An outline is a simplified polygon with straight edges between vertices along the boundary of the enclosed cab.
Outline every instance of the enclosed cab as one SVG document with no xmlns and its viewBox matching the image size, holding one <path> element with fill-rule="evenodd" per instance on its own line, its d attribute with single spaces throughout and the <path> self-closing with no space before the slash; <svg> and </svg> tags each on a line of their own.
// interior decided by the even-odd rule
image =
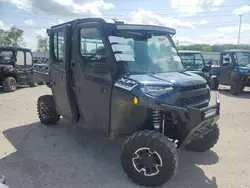
<svg viewBox="0 0 250 188">
<path fill-rule="evenodd" d="M 202 54 L 200 51 L 194 51 L 182 50 L 178 50 L 179 54 L 182 60 L 182 62 L 187 72 L 191 72 L 197 74 L 201 76 L 207 81 L 209 81 L 210 76 L 209 72 L 210 70 L 210 66 L 207 64 L 206 64 Z M 209 85 L 209 82 L 208 83 Z"/>
<path fill-rule="evenodd" d="M 33 59 L 32 54 L 30 49 L 23 48 L 17 47 L 0 47 L 0 85 L 3 86 L 4 91 L 11 92 L 11 91 L 15 91 L 18 85 L 22 85 L 27 84 L 33 87 L 37 86 L 37 80 L 33 73 Z"/>
<path fill-rule="evenodd" d="M 142 185 L 153 186 L 160 185 L 169 180 L 176 171 L 178 163 L 176 148 L 186 148 L 190 150 L 202 152 L 210 149 L 215 145 L 219 137 L 219 129 L 216 123 L 219 118 L 220 106 L 217 94 L 215 105 L 209 106 L 210 92 L 205 79 L 194 73 L 186 72 L 171 37 L 176 33 L 174 29 L 156 26 L 126 24 L 116 20 L 107 20 L 95 18 L 87 18 L 73 21 L 54 26 L 48 30 L 50 45 L 50 60 L 49 67 L 37 66 L 36 73 L 42 75 L 49 84 L 53 95 L 46 95 L 39 97 L 37 104 L 39 119 L 45 125 L 57 124 L 61 116 L 84 127 L 104 133 L 111 139 L 123 136 L 127 136 L 122 148 L 121 161 L 124 172 L 135 182 Z"/>
<path fill-rule="evenodd" d="M 220 61 L 219 65 L 215 66 L 212 66 L 211 73 L 212 77 L 211 78 L 211 88 L 215 90 L 217 89 L 220 84 L 223 85 L 229 85 L 230 87 L 230 92 L 234 95 L 236 95 L 240 93 L 245 87 L 249 87 L 250 85 L 250 50 L 243 50 L 237 49 L 235 50 L 226 50 L 221 52 L 220 55 Z"/>
</svg>

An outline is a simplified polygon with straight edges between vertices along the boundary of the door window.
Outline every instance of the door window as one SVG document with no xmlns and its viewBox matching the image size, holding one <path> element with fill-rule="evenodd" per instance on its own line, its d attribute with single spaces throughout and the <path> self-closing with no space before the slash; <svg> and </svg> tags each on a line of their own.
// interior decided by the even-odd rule
<svg viewBox="0 0 250 188">
<path fill-rule="evenodd" d="M 26 52 L 26 65 L 32 65 L 32 56 L 30 52 Z"/>
<path fill-rule="evenodd" d="M 222 61 L 222 65 L 225 65 L 232 64 L 232 60 L 230 54 L 231 53 L 224 53 L 222 59 L 223 57 Z"/>
<path fill-rule="evenodd" d="M 54 35 L 54 40 L 53 44 L 54 52 L 54 56 L 56 61 L 54 62 L 58 63 L 62 63 L 64 59 L 65 55 L 65 49 L 64 51 L 65 45 L 65 41 L 64 32 L 62 31 L 58 32 L 55 32 Z"/>
<path fill-rule="evenodd" d="M 24 66 L 25 62 L 24 61 L 24 52 L 20 51 L 17 51 L 16 58 L 16 64 L 20 66 Z"/>
<path fill-rule="evenodd" d="M 100 33 L 97 28 L 82 28 L 80 32 L 80 48 L 81 56 L 83 57 L 84 63 L 88 64 L 95 63 L 105 62 L 106 58 L 106 53 L 102 39 Z"/>
</svg>

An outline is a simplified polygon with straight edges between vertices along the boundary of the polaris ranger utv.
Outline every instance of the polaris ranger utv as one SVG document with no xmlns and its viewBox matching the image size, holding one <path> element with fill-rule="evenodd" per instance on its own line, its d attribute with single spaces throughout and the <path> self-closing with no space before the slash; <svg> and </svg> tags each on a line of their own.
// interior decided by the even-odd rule
<svg viewBox="0 0 250 188">
<path fill-rule="evenodd" d="M 208 83 L 209 85 L 210 72 L 209 74 L 210 68 L 210 66 L 205 64 L 205 61 L 200 51 L 194 51 L 182 50 L 178 50 L 179 54 L 182 60 L 182 62 L 186 70 L 186 71 L 194 73 L 199 75 L 203 77 Z"/>
<path fill-rule="evenodd" d="M 216 90 L 218 89 L 219 84 L 225 85 L 229 85 L 230 87 L 230 91 L 233 95 L 237 95 L 241 92 L 242 92 L 245 87 L 250 87 L 250 50 L 243 50 L 238 49 L 234 50 L 226 50 L 221 52 L 220 57 L 220 62 L 219 66 L 212 66 L 212 68 L 210 72 L 211 74 L 211 89 Z"/>
<path fill-rule="evenodd" d="M 175 33 L 174 29 L 163 27 L 143 25 L 134 25 L 115 20 L 107 20 L 95 18 L 87 18 L 73 21 L 54 26 L 47 31 L 50 39 L 50 66 L 48 74 L 43 67 L 36 73 L 43 74 L 45 81 L 50 83 L 53 95 L 46 95 L 39 97 L 37 105 L 40 122 L 46 125 L 56 124 L 62 116 L 74 123 L 78 123 L 88 128 L 97 130 L 102 132 L 112 139 L 123 136 L 128 136 L 124 143 L 121 153 L 121 164 L 125 173 L 135 182 L 141 185 L 152 186 L 158 186 L 169 180 L 176 171 L 178 164 L 178 159 L 176 148 L 185 148 L 192 151 L 203 152 L 208 150 L 215 145 L 219 137 L 219 129 L 216 123 L 219 118 L 220 106 L 218 95 L 216 95 L 216 104 L 209 106 L 210 96 L 210 91 L 204 79 L 196 74 L 185 72 L 172 38 Z M 163 43 L 170 47 L 172 52 L 163 54 L 159 49 L 159 45 Z"/>
<path fill-rule="evenodd" d="M 17 47 L 0 47 L 0 85 L 3 86 L 4 91 L 8 92 L 12 92 L 15 91 L 18 85 L 23 85 L 27 84 L 31 87 L 36 87 L 37 85 L 37 81 L 33 73 L 33 60 L 31 51 L 29 49 Z"/>
</svg>

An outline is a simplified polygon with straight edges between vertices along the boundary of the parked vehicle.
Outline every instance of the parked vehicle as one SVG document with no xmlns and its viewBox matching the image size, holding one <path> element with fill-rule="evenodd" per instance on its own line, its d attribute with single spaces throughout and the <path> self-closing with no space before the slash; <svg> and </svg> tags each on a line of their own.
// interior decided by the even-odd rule
<svg viewBox="0 0 250 188">
<path fill-rule="evenodd" d="M 38 98 L 37 107 L 41 123 L 48 125 L 56 124 L 62 116 L 70 121 L 106 134 L 111 139 L 123 136 L 128 136 L 123 145 L 121 155 L 121 162 L 124 172 L 135 182 L 141 185 L 152 186 L 161 185 L 170 179 L 176 171 L 178 164 L 178 159 L 176 148 L 185 148 L 192 151 L 203 152 L 209 150 L 217 143 L 219 136 L 219 129 L 217 123 L 220 115 L 220 105 L 217 93 L 215 105 L 209 106 L 210 96 L 210 91 L 204 79 L 196 74 L 185 71 L 172 39 L 176 31 L 170 28 L 155 26 L 126 24 L 116 20 L 106 20 L 95 18 L 87 18 L 73 21 L 54 26 L 48 32 L 50 43 L 50 63 L 47 69 L 42 66 L 37 66 L 36 73 L 41 75 L 50 85 L 53 95 L 45 95 Z M 172 51 L 164 51 L 160 50 L 161 43 Z"/>
<path fill-rule="evenodd" d="M 209 72 L 210 70 L 210 66 L 206 64 L 204 59 L 200 51 L 192 51 L 184 50 L 180 50 L 178 51 L 182 60 L 184 66 L 187 72 L 191 72 L 197 74 L 201 76 L 207 81 L 209 81 L 210 76 Z M 209 85 L 209 82 L 208 83 Z"/>
<path fill-rule="evenodd" d="M 249 87 L 250 85 L 250 50 L 243 50 L 237 49 L 235 50 L 228 50 L 221 52 L 220 57 L 220 64 L 218 65 L 212 66 L 211 71 L 211 87 L 213 90 L 217 90 L 220 84 L 225 85 L 229 85 L 230 87 L 230 92 L 234 95 L 238 95 L 245 87 Z"/>
<path fill-rule="evenodd" d="M 4 91 L 8 92 L 12 92 L 15 91 L 18 85 L 24 85 L 28 84 L 31 87 L 36 87 L 38 81 L 33 73 L 33 63 L 31 50 L 29 49 L 17 47 L 0 47 L 0 85 L 3 86 Z"/>
</svg>

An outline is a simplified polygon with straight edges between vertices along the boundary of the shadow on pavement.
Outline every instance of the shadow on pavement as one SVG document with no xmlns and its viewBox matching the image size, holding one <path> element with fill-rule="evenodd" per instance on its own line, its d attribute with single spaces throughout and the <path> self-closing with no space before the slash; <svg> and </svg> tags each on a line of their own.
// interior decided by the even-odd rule
<svg viewBox="0 0 250 188">
<path fill-rule="evenodd" d="M 233 95 L 230 93 L 230 89 L 220 88 L 218 90 L 219 93 L 228 97 L 237 98 L 246 99 L 250 99 L 250 92 L 248 91 L 243 90 L 239 95 Z"/>
<path fill-rule="evenodd" d="M 35 123 L 11 129 L 4 131 L 4 135 L 17 150 L 17 151 L 0 160 L 0 172 L 6 176 L 7 185 L 13 188 L 25 188 L 29 187 L 40 188 L 52 188 L 56 187 L 65 188 L 73 187 L 116 188 L 141 187 L 131 182 L 122 171 L 119 158 L 120 154 L 120 148 L 124 140 L 121 139 L 114 141 L 109 140 L 102 136 L 73 125 L 62 120 L 56 127 L 46 127 L 39 123 Z M 166 184 L 161 187 L 166 188 L 187 187 L 198 188 L 217 188 L 216 180 L 215 176 L 211 181 L 197 165 L 209 165 L 216 164 L 220 158 L 212 151 L 204 153 L 195 153 L 184 151 L 179 151 L 179 166 L 177 174 Z"/>
<path fill-rule="evenodd" d="M 0 86 L 0 94 L 8 94 L 8 93 L 13 93 L 13 92 L 6 92 L 6 91 L 5 92 L 2 86 Z M 26 85 L 18 86 L 16 91 L 23 88 L 28 88 L 29 86 Z M 15 92 L 15 91 L 14 91 Z"/>
<path fill-rule="evenodd" d="M 0 86 L 0 94 L 5 93 L 2 86 Z"/>
</svg>

